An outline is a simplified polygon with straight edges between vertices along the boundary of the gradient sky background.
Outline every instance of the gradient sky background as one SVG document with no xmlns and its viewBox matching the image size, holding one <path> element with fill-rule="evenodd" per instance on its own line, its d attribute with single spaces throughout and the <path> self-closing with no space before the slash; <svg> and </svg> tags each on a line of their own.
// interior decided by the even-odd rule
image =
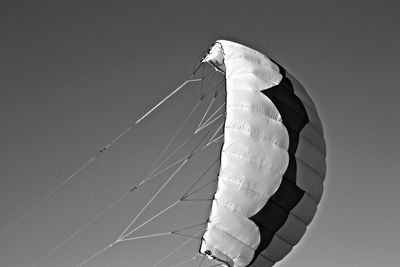
<svg viewBox="0 0 400 267">
<path fill-rule="evenodd" d="M 0 5 L 0 147 L 0 232 L 4 231 L 104 145 L 126 128 L 144 112 L 189 76 L 196 58 L 217 39 L 228 39 L 246 44 L 269 55 L 301 80 L 318 107 L 325 131 L 328 169 L 324 195 L 317 216 L 301 244 L 280 266 L 400 266 L 400 195 L 400 124 L 398 103 L 400 96 L 398 81 L 400 56 L 400 22 L 398 1 L 160 1 L 2 1 Z M 186 90 L 155 114 L 138 129 L 131 132 L 35 211 L 0 239 L 0 267 L 21 267 L 30 266 L 140 180 L 174 129 L 165 124 L 165 113 L 177 116 L 194 102 L 193 95 Z M 144 193 L 130 196 L 91 226 L 43 261 L 38 266 L 75 266 L 98 250 L 112 242 L 150 195 Z M 185 240 L 177 238 L 168 241 L 160 238 L 157 242 L 149 241 L 121 244 L 99 256 L 85 266 L 150 266 L 173 246 Z M 153 192 L 155 187 L 149 184 L 142 192 Z"/>
</svg>

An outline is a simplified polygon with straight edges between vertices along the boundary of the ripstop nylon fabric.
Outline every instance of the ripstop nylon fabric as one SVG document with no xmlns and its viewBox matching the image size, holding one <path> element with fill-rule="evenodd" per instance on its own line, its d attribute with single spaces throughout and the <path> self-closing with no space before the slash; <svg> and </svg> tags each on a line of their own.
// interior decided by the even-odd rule
<svg viewBox="0 0 400 267">
<path fill-rule="evenodd" d="M 264 55 L 248 47 L 228 41 L 221 40 L 216 42 L 204 60 L 226 75 L 226 119 L 224 129 L 224 143 L 221 153 L 221 163 L 218 181 L 218 188 L 215 194 L 206 231 L 203 237 L 200 252 L 229 266 L 235 267 L 272 265 L 284 257 L 300 239 L 314 215 L 323 190 L 323 181 L 325 174 L 325 143 L 323 138 L 322 127 L 314 104 L 301 85 L 293 77 Z"/>
</svg>

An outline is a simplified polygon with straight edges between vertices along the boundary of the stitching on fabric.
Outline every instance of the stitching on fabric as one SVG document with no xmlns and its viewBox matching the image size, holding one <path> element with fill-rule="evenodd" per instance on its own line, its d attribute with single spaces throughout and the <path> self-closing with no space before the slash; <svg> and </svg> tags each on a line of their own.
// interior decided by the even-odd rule
<svg viewBox="0 0 400 267">
<path fill-rule="evenodd" d="M 253 159 L 249 156 L 249 153 L 246 153 L 244 156 L 240 155 L 234 153 L 229 151 L 223 147 L 222 151 L 227 154 L 234 157 L 239 158 L 251 163 L 255 164 L 259 166 L 267 166 L 269 165 L 265 164 L 262 162 L 257 161 Z M 295 155 L 293 155 L 299 162 L 303 164 L 309 169 L 315 173 L 321 180 L 323 183 L 324 179 L 324 175 L 317 170 L 313 168 L 313 167 L 303 160 L 299 158 Z M 283 150 L 286 152 L 287 152 L 287 150 Z"/>
<path fill-rule="evenodd" d="M 270 88 L 279 84 L 282 79 L 282 75 L 281 74 L 274 71 L 275 70 L 271 70 L 267 73 L 265 73 L 250 71 L 235 73 L 234 76 L 248 76 L 250 75 L 263 81 L 271 84 L 273 86 L 267 87 L 269 88 L 264 88 L 264 90 Z M 229 78 L 230 78 L 234 71 L 230 74 Z M 267 75 L 267 74 L 271 74 L 272 75 Z"/>
<path fill-rule="evenodd" d="M 228 212 L 234 211 L 233 212 L 238 214 L 244 217 L 248 218 L 248 217 L 244 215 L 239 211 L 230 205 L 226 205 L 227 203 L 227 201 L 222 198 L 220 199 L 214 199 L 217 201 L 222 205 L 226 207 L 229 211 Z M 271 233 L 275 236 L 291 246 L 293 246 L 296 244 L 293 244 L 288 241 L 281 236 L 276 232 L 274 232 L 268 228 L 261 226 L 264 229 Z M 294 217 L 304 225 L 306 229 L 308 225 L 306 223 L 293 213 L 293 210 L 286 210 L 289 212 L 287 213 L 291 215 Z M 312 198 L 313 197 L 306 192 L 304 193 L 309 196 L 313 201 L 316 201 Z M 279 206 L 275 201 L 274 203 Z"/>
<path fill-rule="evenodd" d="M 241 187 L 254 193 L 258 196 L 263 197 L 266 195 L 264 194 L 263 194 L 258 191 L 254 188 L 248 185 L 251 185 L 249 184 L 245 184 L 244 181 L 244 177 L 239 178 L 237 179 L 229 175 L 222 174 L 221 176 L 221 173 L 219 177 L 222 179 L 233 183 L 240 187 Z M 262 185 L 258 186 L 261 187 L 265 189 L 267 189 L 270 187 L 268 186 Z M 282 179 L 282 175 L 279 175 L 280 179 Z M 277 178 L 276 176 L 275 178 Z M 269 190 L 265 190 L 267 191 Z"/>
<path fill-rule="evenodd" d="M 241 212 L 234 208 L 225 204 L 227 204 L 227 201 L 222 198 L 223 199 L 214 199 L 224 206 L 230 211 L 227 212 L 231 212 L 231 210 L 240 215 L 249 219 L 249 218 L 241 213 Z M 261 227 L 271 233 L 273 233 L 273 235 L 277 237 L 286 243 L 293 247 L 296 244 L 292 244 L 281 236 L 276 232 L 274 232 L 268 228 L 265 227 L 261 225 Z M 293 213 L 291 209 L 288 213 L 297 219 L 307 228 L 308 225 L 295 215 Z M 226 232 L 222 229 L 219 230 Z"/>
<path fill-rule="evenodd" d="M 241 121 L 230 120 L 225 125 L 225 129 L 229 129 L 240 132 L 261 141 L 267 141 L 268 139 L 261 136 L 261 131 L 254 130 L 250 126 L 245 123 L 239 122 Z M 302 135 L 302 130 L 299 134 L 299 138 L 306 140 L 309 143 L 319 151 L 323 156 L 322 149 L 322 148 L 318 146 L 308 138 L 306 136 Z M 287 151 L 287 148 L 281 146 L 277 143 L 270 142 L 270 143 Z M 279 124 L 283 127 L 286 127 L 293 130 L 290 126 L 286 126 L 282 123 Z M 316 129 L 318 134 L 322 136 L 319 130 L 317 129 Z M 272 118 L 270 120 L 274 121 Z M 267 119 L 270 117 L 266 117 Z M 312 125 L 311 122 L 310 125 Z M 322 157 L 325 158 L 325 156 Z"/>
<path fill-rule="evenodd" d="M 227 212 L 235 214 L 237 214 L 243 217 L 248 218 L 248 217 L 239 210 L 237 209 L 235 205 L 230 204 L 230 202 L 219 195 L 219 197 L 218 198 L 214 198 L 218 205 L 221 205 L 225 207 L 226 210 L 227 208 Z"/>
<path fill-rule="evenodd" d="M 273 236 L 275 236 L 292 247 L 296 244 L 293 244 L 289 242 L 289 241 L 285 239 L 281 236 L 278 233 L 279 229 L 277 232 L 273 232 L 272 230 L 268 228 L 263 225 L 258 226 L 265 230 L 273 234 Z"/>
<path fill-rule="evenodd" d="M 239 239 L 233 235 L 233 234 L 229 232 L 224 229 L 223 229 L 216 224 L 212 224 L 212 227 L 215 228 L 220 231 L 225 233 L 234 239 L 239 241 L 240 243 L 246 247 L 247 247 L 252 250 L 254 251 L 256 250 L 252 248 L 251 246 L 250 248 L 250 245 L 245 243 L 244 241 Z"/>
<path fill-rule="evenodd" d="M 292 128 L 283 124 L 282 121 L 277 120 L 263 114 L 255 109 L 253 110 L 255 111 L 246 108 L 245 105 L 241 106 L 235 104 L 231 104 L 226 107 L 230 107 L 234 109 L 242 109 L 251 112 L 256 113 L 256 115 L 262 116 L 268 120 L 276 122 L 284 127 L 286 127 L 290 129 L 292 129 Z M 258 138 L 255 134 L 251 132 L 251 129 L 247 130 L 247 129 L 244 131 L 240 129 L 235 127 L 237 125 L 231 126 L 226 124 L 225 128 L 232 129 L 236 130 L 249 135 L 253 137 Z M 306 137 L 300 134 L 302 133 L 300 131 L 299 137 L 306 140 L 307 141 L 314 146 L 320 153 L 323 147 L 320 147 L 316 145 L 316 144 Z M 308 121 L 308 123 L 312 128 L 316 130 L 317 134 L 318 134 L 323 137 L 323 133 L 320 128 L 319 128 L 310 121 Z M 250 127 L 238 121 L 233 121 L 230 123 L 235 124 L 242 124 L 247 127 Z M 261 139 L 259 140 L 265 140 L 263 139 L 259 138 Z"/>
<path fill-rule="evenodd" d="M 241 121 L 232 119 L 228 119 L 228 125 L 232 124 L 236 125 L 240 125 L 238 126 L 244 128 L 250 128 L 251 130 L 251 126 Z M 283 123 L 279 121 L 267 116 L 262 116 L 266 118 L 265 119 L 269 121 L 277 124 L 283 128 L 285 127 Z"/>
<path fill-rule="evenodd" d="M 319 134 L 323 135 L 323 129 L 321 128 L 311 121 L 309 117 L 307 116 L 308 120 L 307 124 L 308 123 L 316 129 L 318 133 L 321 133 Z M 289 105 L 285 103 L 285 102 L 278 99 L 278 100 L 281 104 L 286 106 L 286 107 L 294 112 L 294 113 L 299 114 L 294 108 Z M 318 114 L 315 114 L 317 118 L 319 118 Z M 307 113 L 307 110 L 306 111 Z"/>
<path fill-rule="evenodd" d="M 274 142 L 270 142 L 268 141 L 269 139 L 264 136 L 260 136 L 262 135 L 258 133 L 255 133 L 258 131 L 252 131 L 250 127 L 248 129 L 240 127 L 237 127 L 237 125 L 232 125 L 234 126 L 229 125 L 225 125 L 225 129 L 230 129 L 230 130 L 239 132 L 255 140 L 269 143 L 278 148 L 287 152 L 287 148 L 282 146 L 278 143 Z"/>
<path fill-rule="evenodd" d="M 312 171 L 320 178 L 321 178 L 322 183 L 324 180 L 324 175 L 317 170 L 315 169 L 310 165 L 306 162 L 299 158 L 295 155 L 294 155 L 296 159 L 297 160 L 303 164 L 309 169 L 311 169 L 311 171 Z"/>
<path fill-rule="evenodd" d="M 310 144 L 311 150 L 313 149 L 317 151 L 315 151 L 310 152 L 313 154 L 317 154 L 317 157 L 313 157 L 311 160 L 311 162 L 315 161 L 318 163 L 316 168 L 313 167 L 304 160 L 302 160 L 303 162 L 312 168 L 318 171 L 318 173 L 323 179 L 323 169 L 326 168 L 326 160 L 324 156 L 320 150 L 314 148 L 316 147 Z M 318 166 L 322 166 L 323 164 L 324 168 Z M 297 150 L 296 153 L 297 155 Z M 308 154 L 310 154 L 309 152 Z"/>
<path fill-rule="evenodd" d="M 259 192 L 254 189 L 255 188 L 250 187 L 243 182 L 244 180 L 243 178 L 237 179 L 228 178 L 231 176 L 221 175 L 219 177 L 235 184 L 238 186 L 250 191 L 254 193 L 259 196 L 264 196 Z"/>
<path fill-rule="evenodd" d="M 262 109 L 255 107 L 254 105 L 241 103 L 231 103 L 226 105 L 227 108 L 236 109 L 247 111 L 256 115 L 260 117 L 264 117 L 270 120 L 276 121 L 278 123 L 282 123 L 282 119 L 278 112 L 271 111 L 276 114 L 280 117 L 277 119 L 273 118 L 266 113 L 263 112 Z"/>
<path fill-rule="evenodd" d="M 270 167 L 270 165 L 271 164 L 265 164 L 267 163 L 257 161 L 249 157 L 248 154 L 247 154 L 243 156 L 230 152 L 224 149 L 222 149 L 223 152 L 234 157 L 242 159 L 246 161 L 254 164 L 259 166 L 266 167 L 266 166 Z M 283 173 L 278 172 L 281 174 Z M 286 167 L 285 170 L 286 172 Z M 270 169 L 272 168 L 268 168 Z"/>
<path fill-rule="evenodd" d="M 300 137 L 303 141 L 304 140 L 313 147 L 314 147 L 316 151 L 321 154 L 324 159 L 326 158 L 326 156 L 323 152 L 323 147 L 320 147 L 318 146 L 313 142 L 309 139 L 302 135 L 301 134 L 302 130 L 299 135 L 299 139 Z M 326 154 L 326 151 L 325 152 Z"/>
</svg>

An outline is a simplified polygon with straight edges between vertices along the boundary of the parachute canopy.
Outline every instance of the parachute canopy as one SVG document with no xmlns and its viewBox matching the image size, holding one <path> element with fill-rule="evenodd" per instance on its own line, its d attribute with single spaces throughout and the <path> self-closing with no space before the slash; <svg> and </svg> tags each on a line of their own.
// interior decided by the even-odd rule
<svg viewBox="0 0 400 267">
<path fill-rule="evenodd" d="M 203 235 L 200 252 L 215 260 L 232 267 L 257 266 L 271 266 L 286 256 L 302 237 L 315 214 L 322 195 L 326 166 L 325 160 L 326 150 L 322 126 L 315 105 L 301 84 L 283 68 L 263 54 L 245 46 L 227 40 L 219 40 L 213 45 L 203 61 L 211 64 L 216 70 L 225 74 L 226 80 L 226 119 L 224 127 L 224 142 L 221 153 L 221 161 L 218 179 L 218 188 L 214 196 L 206 231 Z"/>
</svg>

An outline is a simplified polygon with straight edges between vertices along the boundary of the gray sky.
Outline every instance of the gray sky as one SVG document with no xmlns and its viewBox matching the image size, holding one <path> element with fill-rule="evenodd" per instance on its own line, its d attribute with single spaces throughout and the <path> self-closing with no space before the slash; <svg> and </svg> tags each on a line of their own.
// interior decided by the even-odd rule
<svg viewBox="0 0 400 267">
<path fill-rule="evenodd" d="M 399 5 L 397 1 L 143 1 L 4 1 L 0 1 L 0 126 L 0 165 L 0 231 L 5 230 L 95 153 L 188 76 L 197 57 L 217 39 L 228 39 L 246 44 L 267 54 L 284 66 L 302 81 L 318 107 L 325 131 L 328 169 L 323 200 L 315 219 L 301 244 L 280 266 L 398 266 L 400 246 L 399 178 L 400 174 L 400 131 L 398 101 L 400 96 L 397 79 L 400 69 Z M 189 110 L 195 99 L 190 91 L 185 91 L 131 132 L 0 239 L 0 267 L 29 267 L 135 184 L 150 166 L 174 129 L 165 123 L 165 114 L 172 114 L 176 126 L 183 110 Z M 140 193 L 129 197 L 42 262 L 39 266 L 75 266 L 100 249 L 112 242 L 160 184 L 160 180 L 147 184 Z M 179 238 L 161 239 L 119 244 L 84 266 L 149 266 L 186 239 Z M 161 198 L 152 211 L 157 211 L 159 203 L 168 203 L 168 198 Z M 171 223 L 177 214 L 173 213 L 163 221 Z M 172 187 L 169 192 L 177 192 L 182 188 Z"/>
</svg>

